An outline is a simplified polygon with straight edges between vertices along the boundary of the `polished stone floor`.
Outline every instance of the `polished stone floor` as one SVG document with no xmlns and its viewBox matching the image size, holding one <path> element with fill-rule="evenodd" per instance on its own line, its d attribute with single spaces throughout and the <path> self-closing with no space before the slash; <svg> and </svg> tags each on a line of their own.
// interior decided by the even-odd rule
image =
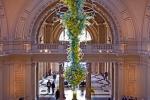
<svg viewBox="0 0 150 100">
<path fill-rule="evenodd" d="M 102 76 L 92 75 L 91 78 L 91 85 L 95 92 L 94 93 L 93 95 L 92 93 L 92 100 L 109 100 L 107 99 L 111 97 L 111 86 L 110 84 L 108 85 L 109 82 L 105 81 Z M 49 94 L 47 88 L 46 84 L 47 84 L 48 79 L 49 80 L 52 82 L 53 80 L 52 76 L 48 76 L 47 78 L 43 78 L 43 79 L 39 81 L 39 94 L 40 100 L 55 100 L 55 97 L 53 93 L 52 95 L 52 91 L 51 89 Z M 85 89 L 84 92 L 83 91 L 82 93 L 80 89 L 77 89 L 77 99 L 80 100 L 86 100 L 85 97 Z M 71 100 L 72 98 L 72 93 L 71 89 L 67 88 L 65 88 L 65 94 L 66 100 Z M 59 76 L 57 75 L 56 81 L 54 82 L 56 82 L 55 87 L 56 87 L 55 91 L 59 86 Z"/>
<path fill-rule="evenodd" d="M 57 100 L 53 97 L 41 97 L 40 100 Z M 97 97 L 93 97 L 92 100 L 109 100 L 109 98 Z M 77 100 L 81 100 L 83 99 L 79 99 Z M 68 100 L 67 98 L 66 100 Z M 71 100 L 70 98 L 69 100 Z M 85 100 L 85 99 L 84 98 L 84 100 Z"/>
</svg>

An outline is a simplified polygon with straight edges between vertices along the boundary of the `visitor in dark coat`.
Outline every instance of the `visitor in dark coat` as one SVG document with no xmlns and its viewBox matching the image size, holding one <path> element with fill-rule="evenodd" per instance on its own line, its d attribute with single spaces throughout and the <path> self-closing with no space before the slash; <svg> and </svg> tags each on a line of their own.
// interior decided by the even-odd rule
<svg viewBox="0 0 150 100">
<path fill-rule="evenodd" d="M 55 88 L 55 82 L 53 80 L 52 85 L 52 94 L 54 94 Z"/>
<path fill-rule="evenodd" d="M 60 97 L 60 92 L 58 88 L 56 92 L 55 91 L 55 96 L 56 100 L 58 100 Z"/>
</svg>

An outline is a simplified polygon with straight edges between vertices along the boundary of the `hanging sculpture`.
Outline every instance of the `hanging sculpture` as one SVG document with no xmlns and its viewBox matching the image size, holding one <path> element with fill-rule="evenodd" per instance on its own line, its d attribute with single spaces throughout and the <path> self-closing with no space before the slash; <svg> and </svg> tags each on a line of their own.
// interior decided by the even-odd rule
<svg viewBox="0 0 150 100">
<path fill-rule="evenodd" d="M 81 60 L 83 55 L 81 50 L 80 47 L 80 43 L 79 36 L 83 33 L 83 29 L 85 29 L 86 25 L 86 19 L 87 19 L 86 15 L 83 10 L 84 0 L 61 0 L 63 3 L 67 5 L 68 9 L 68 11 L 67 12 L 63 14 L 62 18 L 62 22 L 64 26 L 65 29 L 67 29 L 67 34 L 69 38 L 68 58 L 68 60 L 70 64 L 67 68 L 65 72 L 65 77 L 67 81 L 71 84 L 73 92 L 75 91 L 76 88 L 80 82 L 84 80 L 86 75 L 86 71 L 84 67 L 81 64 Z M 76 100 L 76 94 L 74 93 L 73 96 L 73 100 Z"/>
</svg>

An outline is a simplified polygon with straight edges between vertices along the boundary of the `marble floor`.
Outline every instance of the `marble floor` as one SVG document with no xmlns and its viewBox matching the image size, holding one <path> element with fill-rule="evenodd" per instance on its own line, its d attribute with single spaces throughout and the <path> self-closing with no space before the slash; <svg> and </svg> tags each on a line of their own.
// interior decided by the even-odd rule
<svg viewBox="0 0 150 100">
<path fill-rule="evenodd" d="M 98 77 L 96 76 L 91 76 L 92 83 L 91 81 L 91 84 L 93 85 L 91 85 L 95 92 L 94 93 L 92 96 L 92 100 L 109 100 L 107 99 L 111 97 L 111 93 L 109 85 L 102 84 L 102 82 L 104 83 L 105 81 L 103 80 L 101 78 L 101 77 L 96 78 Z M 48 79 L 49 80 L 52 82 L 53 80 L 52 76 L 48 76 L 47 78 L 43 78 L 43 79 L 39 81 L 39 96 L 40 100 L 55 100 L 55 96 L 56 95 L 52 94 L 52 90 L 51 89 L 49 94 L 47 88 L 46 84 L 47 84 Z M 86 100 L 85 97 L 85 89 L 82 93 L 80 89 L 77 89 L 77 99 L 80 100 Z M 72 92 L 70 88 L 65 88 L 65 94 L 66 100 L 71 100 L 72 98 Z M 55 91 L 59 86 L 59 76 L 57 75 L 56 81 L 54 82 L 56 82 L 55 87 L 56 87 Z M 101 81 L 100 80 L 100 84 L 96 84 L 99 82 L 96 79 L 98 79 L 103 81 Z M 96 88 L 99 87 L 98 89 Z M 107 88 L 107 92 L 106 90 Z"/>
</svg>

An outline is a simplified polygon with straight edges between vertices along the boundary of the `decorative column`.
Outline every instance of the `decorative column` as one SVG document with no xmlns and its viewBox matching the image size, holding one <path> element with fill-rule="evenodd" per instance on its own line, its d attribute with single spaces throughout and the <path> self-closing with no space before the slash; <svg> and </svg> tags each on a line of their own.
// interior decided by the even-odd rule
<svg viewBox="0 0 150 100">
<path fill-rule="evenodd" d="M 86 100 L 91 100 L 91 63 L 87 63 L 87 70 L 88 72 L 86 78 Z"/>
<path fill-rule="evenodd" d="M 60 100 L 64 100 L 64 78 L 63 71 L 64 73 L 64 68 L 63 64 L 60 64 L 59 67 L 59 84 L 60 96 Z"/>
</svg>

